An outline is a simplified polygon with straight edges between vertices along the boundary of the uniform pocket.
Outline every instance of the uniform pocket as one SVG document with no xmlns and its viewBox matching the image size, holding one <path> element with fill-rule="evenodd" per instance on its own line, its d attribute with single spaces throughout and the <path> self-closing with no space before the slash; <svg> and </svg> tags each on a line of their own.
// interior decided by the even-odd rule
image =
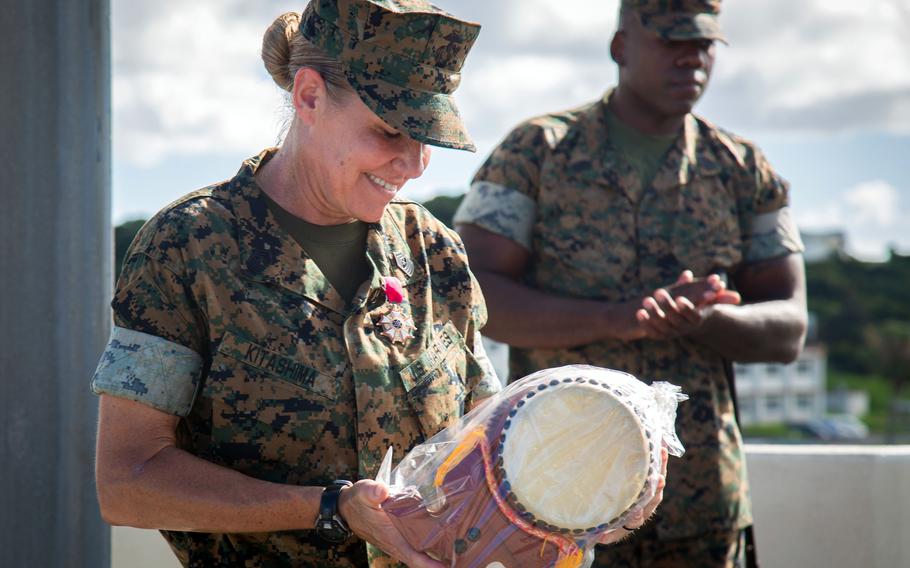
<svg viewBox="0 0 910 568">
<path fill-rule="evenodd" d="M 338 394 L 338 382 L 335 376 L 324 373 L 294 358 L 268 348 L 229 331 L 224 335 L 217 352 L 228 356 L 248 366 L 326 398 L 331 401 L 337 400 Z"/>
<path fill-rule="evenodd" d="M 624 277 L 636 261 L 636 247 L 635 216 L 630 203 L 622 197 L 609 201 L 606 189 L 596 185 L 572 194 L 572 198 L 539 205 L 539 216 L 534 228 L 536 257 L 532 273 L 535 286 L 545 291 L 563 295 L 594 299 L 618 300 L 626 287 Z M 574 188 L 581 182 L 569 179 L 567 185 Z"/>
<path fill-rule="evenodd" d="M 703 275 L 720 268 L 728 268 L 739 263 L 741 259 L 742 236 L 740 232 L 738 210 L 734 195 L 724 186 L 719 176 L 712 175 L 696 178 L 681 188 L 679 214 L 674 215 L 673 238 L 673 253 L 684 268 L 693 270 L 696 275 Z"/>
<path fill-rule="evenodd" d="M 467 348 L 462 336 L 451 322 L 447 322 L 437 334 L 430 346 L 412 362 L 399 371 L 409 406 L 418 419 L 425 438 L 431 437 L 444 428 L 455 424 L 463 414 L 467 391 L 466 380 L 469 375 L 471 362 L 477 366 Z"/>
<path fill-rule="evenodd" d="M 227 331 L 215 352 L 202 394 L 210 406 L 213 460 L 258 478 L 282 482 L 295 470 L 303 471 L 320 460 L 330 461 L 332 453 L 338 455 L 345 439 L 353 446 L 350 417 L 342 414 L 346 409 L 339 410 L 343 396 L 341 377 L 326 372 L 334 368 L 327 359 L 323 371 L 312 366 L 313 352 L 303 354 Z"/>
</svg>

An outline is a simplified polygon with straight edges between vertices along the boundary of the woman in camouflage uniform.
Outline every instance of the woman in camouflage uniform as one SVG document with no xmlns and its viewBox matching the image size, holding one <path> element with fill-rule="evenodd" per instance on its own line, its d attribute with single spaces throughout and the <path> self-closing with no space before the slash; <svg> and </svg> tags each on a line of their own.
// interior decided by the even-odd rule
<svg viewBox="0 0 910 568">
<path fill-rule="evenodd" d="M 483 350 L 478 331 L 487 319 L 484 303 L 458 236 L 417 204 L 393 198 L 406 181 L 420 176 L 428 162 L 430 145 L 474 150 L 452 100 L 464 59 L 480 28 L 459 20 L 420 0 L 312 0 L 304 12 L 279 17 L 264 37 L 263 58 L 275 81 L 288 92 L 294 115 L 283 144 L 246 161 L 233 179 L 194 192 L 165 208 L 143 227 L 129 250 L 113 301 L 114 328 L 92 384 L 101 397 L 96 481 L 103 517 L 112 524 L 160 529 L 185 566 L 366 566 L 366 541 L 414 567 L 439 565 L 408 546 L 379 509 L 388 488 L 371 480 L 389 446 L 396 460 L 500 388 Z M 373 565 L 390 562 L 372 548 Z M 360 480 L 352 486 L 334 480 Z"/>
</svg>

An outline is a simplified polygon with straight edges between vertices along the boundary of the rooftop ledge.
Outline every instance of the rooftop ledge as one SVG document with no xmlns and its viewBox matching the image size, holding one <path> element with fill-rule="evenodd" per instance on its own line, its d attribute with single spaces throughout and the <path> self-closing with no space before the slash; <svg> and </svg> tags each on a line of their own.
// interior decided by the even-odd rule
<svg viewBox="0 0 910 568">
<path fill-rule="evenodd" d="M 910 567 L 910 445 L 792 445 L 746 444 L 747 466 L 751 488 L 757 547 L 763 568 L 887 568 Z"/>
<path fill-rule="evenodd" d="M 910 567 L 910 445 L 891 446 L 877 445 L 797 445 L 747 444 L 745 448 L 751 489 L 759 560 L 763 568 L 887 568 Z M 158 532 L 116 527 L 112 534 L 112 568 L 179 568 L 179 564 Z"/>
<path fill-rule="evenodd" d="M 910 445 L 861 445 L 821 444 L 753 444 L 746 442 L 745 447 L 747 456 L 756 455 L 780 455 L 813 456 L 910 456 Z"/>
</svg>

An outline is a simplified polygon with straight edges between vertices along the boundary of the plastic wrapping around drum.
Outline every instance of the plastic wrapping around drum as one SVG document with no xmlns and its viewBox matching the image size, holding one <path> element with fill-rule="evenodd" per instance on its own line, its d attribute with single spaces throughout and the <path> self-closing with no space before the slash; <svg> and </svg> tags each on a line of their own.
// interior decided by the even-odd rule
<svg viewBox="0 0 910 568">
<path fill-rule="evenodd" d="M 557 566 L 579 566 L 584 555 L 604 534 L 619 527 L 653 498 L 660 473 L 660 447 L 665 444 L 672 455 L 683 455 L 674 427 L 677 403 L 685 398 L 673 384 L 659 382 L 649 386 L 627 373 L 587 366 L 568 366 L 540 371 L 515 382 L 432 439 L 412 450 L 390 475 L 392 494 L 382 507 L 412 546 L 452 566 Z"/>
</svg>

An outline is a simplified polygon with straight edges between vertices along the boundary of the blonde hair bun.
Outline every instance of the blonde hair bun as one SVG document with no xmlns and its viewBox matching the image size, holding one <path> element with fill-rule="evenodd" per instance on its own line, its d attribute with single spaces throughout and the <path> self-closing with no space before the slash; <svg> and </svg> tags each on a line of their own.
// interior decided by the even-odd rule
<svg viewBox="0 0 910 568">
<path fill-rule="evenodd" d="M 291 55 L 291 45 L 298 33 L 301 19 L 301 14 L 294 12 L 288 12 L 278 16 L 264 34 L 262 45 L 261 56 L 267 71 L 278 86 L 287 91 L 291 90 L 295 78 L 290 69 Z"/>
</svg>

